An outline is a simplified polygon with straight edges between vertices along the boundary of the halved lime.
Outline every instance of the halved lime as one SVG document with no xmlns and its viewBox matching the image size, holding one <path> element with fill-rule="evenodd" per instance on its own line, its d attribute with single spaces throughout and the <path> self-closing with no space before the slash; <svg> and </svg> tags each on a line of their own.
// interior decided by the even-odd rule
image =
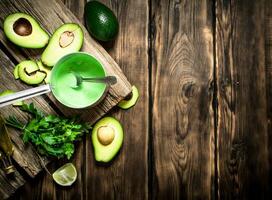
<svg viewBox="0 0 272 200">
<path fill-rule="evenodd" d="M 62 186 L 70 186 L 76 181 L 77 177 L 77 172 L 75 166 L 71 163 L 67 163 L 55 171 L 52 176 L 55 182 Z"/>
</svg>

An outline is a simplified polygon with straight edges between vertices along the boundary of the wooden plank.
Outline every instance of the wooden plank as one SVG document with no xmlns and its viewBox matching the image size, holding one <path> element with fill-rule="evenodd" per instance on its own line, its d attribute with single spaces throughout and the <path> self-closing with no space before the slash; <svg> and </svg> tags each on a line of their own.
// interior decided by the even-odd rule
<svg viewBox="0 0 272 200">
<path fill-rule="evenodd" d="M 213 188 L 214 178 L 214 129 L 212 104 L 213 94 L 213 1 L 154 1 L 152 3 L 152 73 L 152 96 L 154 100 L 153 107 L 152 127 L 154 147 L 155 174 L 153 178 L 152 199 L 211 199 L 214 194 Z"/>
<path fill-rule="evenodd" d="M 271 13 L 272 7 L 272 1 L 265 1 L 265 59 L 266 79 L 266 88 L 267 108 L 267 130 L 268 142 L 267 140 L 268 145 L 267 146 L 269 154 L 268 160 L 269 164 L 268 184 L 268 188 L 272 187 L 272 172 L 271 168 L 272 164 L 272 124 L 272 89 L 271 91 L 272 85 L 272 11 Z M 270 189 L 268 194 L 268 198 L 266 199 L 271 199 L 272 197 L 272 190 Z"/>
<path fill-rule="evenodd" d="M 84 42 L 83 47 L 81 51 L 88 52 L 98 59 L 104 67 L 109 75 L 115 75 L 119 81 L 115 85 L 110 87 L 109 91 L 104 100 L 98 105 L 93 108 L 82 110 L 75 110 L 67 108 L 62 105 L 55 100 L 51 94 L 49 97 L 58 107 L 66 116 L 71 115 L 80 114 L 81 118 L 88 121 L 92 124 L 94 122 L 108 111 L 118 103 L 118 102 L 131 92 L 131 87 L 129 83 L 119 67 L 116 63 L 98 43 L 90 37 L 88 33 L 81 23 L 81 26 L 84 31 Z M 51 35 L 53 31 L 62 24 L 66 22 L 71 22 L 80 23 L 79 21 L 64 4 L 60 1 L 51 0 L 45 1 L 41 1 L 25 0 L 21 1 L 11 0 L 4 0 L 0 2 L 0 27 L 3 27 L 3 23 L 4 19 L 8 14 L 16 12 L 23 12 L 28 13 L 38 20 L 40 22 L 41 26 L 45 28 Z M 32 58 L 39 59 L 42 50 L 34 50 L 20 49 L 27 57 Z M 6 43 L 6 46 L 13 45 L 5 39 L 0 42 Z M 11 51 L 11 53 L 16 59 L 16 52 Z"/>
<path fill-rule="evenodd" d="M 70 162 L 74 163 L 76 167 L 78 176 L 77 180 L 69 190 L 64 189 L 54 183 L 50 175 L 46 173 L 44 173 L 38 178 L 32 181 L 28 181 L 27 184 L 18 191 L 13 199 L 27 200 L 34 199 L 32 200 L 39 199 L 48 199 L 52 200 L 59 199 L 83 199 L 84 181 L 85 173 L 84 169 L 85 157 L 84 150 L 83 152 L 85 141 L 85 137 L 83 142 L 79 142 L 76 146 L 76 151 L 71 161 Z M 80 19 L 82 19 L 84 13 L 79 11 L 84 7 L 85 1 L 75 1 L 65 0 L 64 2 L 67 7 Z M 51 163 L 48 169 L 52 172 L 67 161 L 59 161 L 56 163 Z M 17 55 L 21 56 L 20 52 L 12 55 Z M 18 49 L 14 49 L 10 51 L 18 51 Z M 6 46 L 7 48 L 11 48 L 13 46 Z M 26 59 L 24 58 L 20 58 L 17 60 Z M 3 43 L 6 44 L 8 43 Z"/>
<path fill-rule="evenodd" d="M 119 63 L 123 71 L 130 81 L 138 87 L 140 94 L 140 98 L 135 107 L 127 111 L 117 110 L 112 114 L 122 123 L 124 130 L 124 143 L 122 149 L 115 159 L 111 163 L 104 165 L 99 164 L 94 162 L 93 149 L 90 138 L 88 138 L 86 148 L 86 156 L 87 161 L 86 166 L 86 199 L 148 199 L 148 157 L 147 153 L 148 149 L 148 101 L 149 97 L 148 90 L 148 28 L 148 16 L 149 6 L 147 0 L 122 1 L 106 0 L 101 1 L 112 9 L 117 16 L 119 23 L 119 35 L 113 43 L 104 44 L 113 57 Z"/>
<path fill-rule="evenodd" d="M 8 177 L 2 169 L 0 169 L 0 199 L 6 199 L 11 196 L 11 195 L 15 193 L 15 191 L 25 183 L 25 181 L 18 171 L 14 171 L 16 172 L 11 176 Z"/>
<path fill-rule="evenodd" d="M 268 185 L 269 171 L 271 171 L 268 158 L 269 140 L 267 127 L 269 122 L 267 116 L 268 111 L 266 93 L 266 72 L 271 73 L 265 65 L 265 56 L 266 52 L 265 43 L 265 9 L 267 1 L 262 0 L 260 1 L 230 1 L 216 0 L 216 66 L 218 85 L 218 174 L 219 199 L 272 199 L 267 196 L 268 192 L 272 187 Z"/>
<path fill-rule="evenodd" d="M 40 172 L 43 167 L 39 158 L 34 148 L 29 144 L 24 144 L 21 138 L 21 132 L 10 128 L 9 130 L 11 139 L 14 143 L 15 150 L 13 156 L 14 160 L 32 177 L 36 176 Z M 12 70 L 13 72 L 14 65 L 4 53 L 0 49 L 0 56 L 1 76 L 0 74 L 1 79 L 1 83 L 0 87 L 1 91 L 5 90 L 10 89 L 14 91 L 22 90 L 26 88 L 26 86 L 18 81 L 15 81 L 13 75 Z M 22 120 L 26 121 L 29 116 L 22 112 L 17 108 L 10 106 L 6 106 L 8 107 L 1 108 L 1 112 L 4 117 L 8 117 L 8 116 L 12 115 L 16 116 Z M 46 112 L 51 114 L 55 113 L 51 108 L 46 101 L 44 101 L 42 97 L 38 97 L 33 99 L 33 101 L 38 108 Z M 49 162 L 45 159 L 45 163 Z"/>
</svg>

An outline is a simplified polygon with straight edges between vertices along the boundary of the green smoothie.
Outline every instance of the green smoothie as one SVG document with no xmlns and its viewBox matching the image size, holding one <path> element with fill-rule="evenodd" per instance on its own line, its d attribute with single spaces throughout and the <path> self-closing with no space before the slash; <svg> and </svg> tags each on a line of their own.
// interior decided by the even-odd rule
<svg viewBox="0 0 272 200">
<path fill-rule="evenodd" d="M 76 73 L 83 77 L 105 77 L 106 75 L 104 70 L 101 64 L 93 57 L 88 54 L 84 53 L 74 53 L 66 56 L 59 60 L 57 64 L 53 68 L 51 80 L 51 88 L 54 95 L 57 100 L 63 104 L 69 107 L 74 108 L 82 108 L 90 106 L 98 102 L 102 98 L 105 91 L 107 87 L 107 85 L 103 83 L 96 83 L 83 81 L 79 87 L 74 87 L 76 79 L 75 78 L 74 73 Z"/>
</svg>

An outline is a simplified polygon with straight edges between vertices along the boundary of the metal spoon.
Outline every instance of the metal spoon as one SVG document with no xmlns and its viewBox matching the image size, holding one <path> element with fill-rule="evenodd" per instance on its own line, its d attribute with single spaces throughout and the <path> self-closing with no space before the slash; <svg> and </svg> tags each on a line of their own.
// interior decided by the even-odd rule
<svg viewBox="0 0 272 200">
<path fill-rule="evenodd" d="M 74 77 L 75 75 L 76 81 L 76 85 L 74 86 L 70 86 L 74 88 L 75 88 L 79 87 L 82 83 L 84 81 L 90 82 L 103 83 L 110 85 L 113 85 L 117 83 L 117 78 L 114 76 L 98 77 L 83 77 L 80 75 L 74 72 L 73 73 Z"/>
</svg>

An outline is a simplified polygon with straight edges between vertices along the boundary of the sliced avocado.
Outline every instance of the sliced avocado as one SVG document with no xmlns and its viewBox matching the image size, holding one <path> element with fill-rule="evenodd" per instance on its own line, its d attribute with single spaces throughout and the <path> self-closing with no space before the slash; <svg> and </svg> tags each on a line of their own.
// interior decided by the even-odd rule
<svg viewBox="0 0 272 200">
<path fill-rule="evenodd" d="M 70 23 L 68 23 L 61 26 L 55 31 L 50 40 L 48 45 L 42 54 L 41 59 L 41 60 L 46 66 L 50 67 L 54 66 L 57 61 L 62 57 L 70 53 L 73 53 L 79 51 L 82 46 L 84 37 L 83 32 L 81 28 L 78 24 Z"/>
<path fill-rule="evenodd" d="M 118 152 L 122 145 L 123 141 L 123 130 L 121 124 L 115 118 L 111 117 L 105 117 L 101 119 L 95 124 L 95 125 L 92 131 L 92 141 L 94 148 L 94 150 L 95 160 L 99 162 L 107 162 L 111 161 Z"/>
<path fill-rule="evenodd" d="M 112 40 L 117 36 L 119 27 L 118 21 L 115 15 L 112 10 L 103 4 L 97 1 L 89 1 L 85 6 L 84 10 L 84 14 L 85 22 L 87 28 L 91 35 L 95 38 L 102 41 L 108 41 Z"/>
<path fill-rule="evenodd" d="M 8 39 L 15 44 L 22 47 L 29 48 L 41 48 L 45 46 L 48 42 L 49 40 L 49 36 L 41 27 L 34 18 L 27 14 L 23 13 L 15 13 L 10 15 L 5 19 L 4 24 L 4 32 Z"/>
<path fill-rule="evenodd" d="M 37 64 L 39 68 L 39 69 L 41 72 L 45 72 L 46 74 L 46 78 L 44 80 L 45 83 L 49 83 L 50 82 L 51 72 L 51 68 L 49 68 L 43 65 L 44 64 L 40 61 L 38 61 Z"/>
<path fill-rule="evenodd" d="M 123 109 L 128 109 L 136 104 L 137 101 L 139 97 L 139 93 L 137 87 L 133 85 L 132 87 L 132 91 L 130 96 L 129 94 L 129 98 L 127 98 L 119 102 L 121 103 L 118 104 L 118 108 L 119 107 Z"/>
<path fill-rule="evenodd" d="M 4 96 L 9 95 L 14 93 L 14 91 L 10 90 L 6 90 L 2 92 L 1 91 L 0 96 Z M 14 106 L 22 106 L 23 105 L 23 101 L 19 101 L 12 104 Z"/>
<path fill-rule="evenodd" d="M 13 74 L 15 78 L 15 79 L 19 79 L 19 76 L 18 71 L 19 65 L 16 65 L 14 69 Z"/>
<path fill-rule="evenodd" d="M 18 70 L 19 78 L 24 82 L 30 85 L 34 85 L 38 84 L 42 82 L 46 76 L 46 73 L 39 71 L 38 72 L 39 68 L 36 62 L 31 60 L 25 60 L 18 64 L 19 65 Z"/>
</svg>

